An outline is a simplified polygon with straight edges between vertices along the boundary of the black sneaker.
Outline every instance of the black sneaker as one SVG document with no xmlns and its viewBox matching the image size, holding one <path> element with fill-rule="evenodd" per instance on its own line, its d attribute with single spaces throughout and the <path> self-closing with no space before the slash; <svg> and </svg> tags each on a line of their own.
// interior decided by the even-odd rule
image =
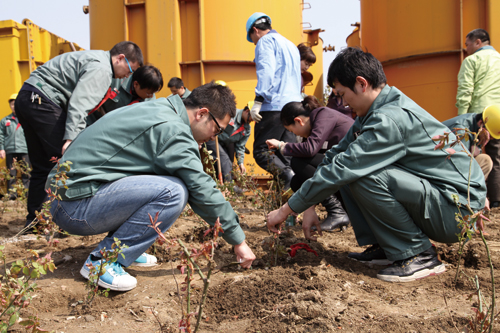
<svg viewBox="0 0 500 333">
<path fill-rule="evenodd" d="M 386 255 L 384 251 L 378 244 L 374 244 L 369 247 L 364 251 L 360 253 L 353 252 L 348 254 L 348 258 L 350 258 L 364 263 L 380 265 L 389 265 L 393 263 L 392 261 L 388 260 Z"/>
<path fill-rule="evenodd" d="M 440 260 L 433 246 L 427 250 L 417 255 L 407 259 L 395 261 L 393 265 L 378 272 L 377 277 L 379 279 L 390 282 L 408 282 L 443 273 L 447 270 L 444 265 Z"/>
</svg>

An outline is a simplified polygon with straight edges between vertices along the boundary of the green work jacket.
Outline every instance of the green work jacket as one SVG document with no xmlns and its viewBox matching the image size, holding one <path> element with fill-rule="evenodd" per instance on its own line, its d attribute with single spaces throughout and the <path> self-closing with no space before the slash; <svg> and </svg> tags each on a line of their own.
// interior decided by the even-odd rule
<svg viewBox="0 0 500 333">
<path fill-rule="evenodd" d="M 342 187 L 385 167 L 393 165 L 426 180 L 441 192 L 443 196 L 453 203 L 452 194 L 458 194 L 460 203 L 467 204 L 467 188 L 470 160 L 465 153 L 458 153 L 451 156 L 443 149 L 434 150 L 436 143 L 431 137 L 449 132 L 448 128 L 438 121 L 395 87 L 386 85 L 377 97 L 365 117 L 358 117 L 346 135 L 339 143 L 326 152 L 325 157 L 312 178 L 306 181 L 296 193 L 288 201 L 292 211 L 302 212 L 312 205 L 316 204 Z M 484 207 L 486 192 L 484 177 L 478 164 L 474 162 L 472 168 L 470 194 L 472 209 L 480 209 Z M 425 212 L 428 217 L 428 210 L 431 206 L 430 195 L 426 195 Z M 455 139 L 454 134 L 450 134 L 450 139 Z M 425 189 L 428 194 L 431 189 Z"/>
<path fill-rule="evenodd" d="M 469 130 L 469 131 L 477 133 L 479 130 L 478 121 L 482 119 L 482 114 L 468 113 L 446 120 L 442 123 L 452 131 L 456 128 L 464 128 Z M 471 146 L 472 140 L 463 141 L 464 144 L 469 151 L 471 150 Z M 456 132 L 457 134 L 463 134 L 463 130 Z M 454 148 L 458 151 L 461 149 L 456 146 Z"/>
<path fill-rule="evenodd" d="M 132 93 L 133 81 L 133 75 L 131 75 L 127 78 L 123 79 L 113 79 L 111 85 L 111 89 L 117 89 L 118 93 L 115 98 L 109 99 L 104 103 L 103 103 L 102 107 L 106 113 L 110 112 L 118 108 L 128 105 L 133 102 L 139 102 L 152 100 L 156 99 L 155 95 L 151 98 L 143 99 Z"/>
<path fill-rule="evenodd" d="M 27 154 L 28 152 L 23 129 L 21 127 L 17 117 L 11 114 L 2 119 L 0 122 L 0 150 L 5 150 L 6 154 Z"/>
<path fill-rule="evenodd" d="M 32 72 L 26 83 L 27 83 L 43 92 L 47 98 L 67 112 L 67 116 L 63 140 L 73 140 L 86 126 L 87 114 L 99 104 L 106 94 L 114 74 L 109 51 L 82 51 L 65 53 L 50 60 Z"/>
<path fill-rule="evenodd" d="M 458 76 L 458 85 L 456 101 L 456 106 L 458 109 L 458 115 L 469 113 L 482 113 L 487 106 L 495 104 L 500 104 L 500 55 L 492 46 L 486 46 L 479 49 L 473 54 L 465 58 L 461 66 Z"/>
<path fill-rule="evenodd" d="M 233 245 L 239 244 L 246 238 L 240 226 L 238 216 L 216 187 L 216 184 L 209 175 L 204 172 L 198 146 L 192 133 L 187 112 L 181 99 L 177 95 L 167 99 L 162 98 L 146 103 L 138 103 L 124 107 L 118 112 L 112 112 L 84 130 L 71 144 L 61 159 L 62 162 L 69 161 L 73 163 L 68 174 L 67 189 L 61 188 L 58 192 L 63 200 L 77 200 L 93 196 L 102 184 L 115 181 L 125 177 L 137 175 L 163 175 L 177 177 L 183 181 L 189 192 L 189 204 L 196 213 L 212 226 L 219 216 L 224 231 L 223 236 L 226 241 Z M 54 168 L 49 175 L 46 185 L 46 189 L 52 188 L 56 169 Z"/>
<path fill-rule="evenodd" d="M 251 128 L 249 124 L 247 123 L 242 124 L 242 117 L 243 109 L 237 109 L 235 117 L 231 118 L 231 119 L 224 131 L 218 136 L 219 143 L 225 144 L 234 143 L 237 160 L 238 164 L 244 163 L 245 146 L 247 142 L 250 135 Z"/>
<path fill-rule="evenodd" d="M 185 92 L 182 97 L 182 100 L 185 100 L 191 93 L 191 91 L 187 88 L 185 86 Z"/>
</svg>

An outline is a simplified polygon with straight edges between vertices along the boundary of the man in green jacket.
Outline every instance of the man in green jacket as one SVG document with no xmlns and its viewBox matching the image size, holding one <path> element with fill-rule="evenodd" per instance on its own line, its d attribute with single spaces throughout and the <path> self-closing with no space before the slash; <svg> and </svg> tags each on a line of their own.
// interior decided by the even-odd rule
<svg viewBox="0 0 500 333">
<path fill-rule="evenodd" d="M 3 118 L 0 122 L 0 159 L 6 159 L 6 165 L 10 172 L 10 178 L 7 183 L 7 195 L 12 200 L 17 199 L 17 194 L 13 187 L 17 180 L 17 170 L 13 166 L 14 159 L 25 162 L 27 167 L 30 165 L 26 143 L 23 130 L 16 116 L 14 105 L 18 94 L 12 94 L 9 99 L 9 105 L 12 111 L 11 114 Z M 29 175 L 24 172 L 21 176 L 25 188 L 29 188 Z"/>
<path fill-rule="evenodd" d="M 458 76 L 458 85 L 456 101 L 456 106 L 458 109 L 458 115 L 469 113 L 482 113 L 487 106 L 500 104 L 500 59 L 500 55 L 490 44 L 490 40 L 488 32 L 482 29 L 475 29 L 467 34 L 465 44 L 468 56 L 464 60 L 461 66 Z M 488 177 L 487 184 L 487 193 L 491 207 L 500 207 L 500 140 L 495 139 L 491 139 L 485 147 L 485 153 L 491 157 L 493 163 L 493 167 Z"/>
<path fill-rule="evenodd" d="M 169 81 L 167 85 L 173 95 L 179 95 L 183 100 L 187 98 L 191 93 L 189 89 L 185 87 L 183 82 L 181 78 L 176 77 L 172 77 Z"/>
<path fill-rule="evenodd" d="M 245 235 L 240 226 L 238 216 L 222 195 L 209 175 L 204 172 L 199 152 L 199 147 L 223 131 L 235 111 L 235 98 L 230 89 L 211 82 L 195 89 L 184 102 L 177 96 L 132 105 L 107 115 L 81 133 L 63 156 L 61 162 L 72 161 L 71 169 L 68 173 L 67 188 L 57 189 L 62 199 L 54 203 L 51 210 L 55 223 L 71 234 L 90 235 L 108 232 L 108 234 L 91 253 L 80 272 L 86 279 L 90 273 L 87 264 L 99 265 L 102 248 L 110 249 L 115 237 L 128 247 L 123 252 L 126 258 L 119 257 L 117 263 L 107 265 L 105 274 L 98 283 L 105 288 L 124 291 L 134 288 L 138 281 L 122 269 L 131 265 L 151 266 L 156 264 L 156 257 L 144 253 L 156 239 L 157 234 L 150 226 L 148 215 L 159 213 L 160 229 L 164 232 L 174 223 L 188 201 L 194 211 L 212 226 L 219 217 L 223 230 L 223 238 L 234 247 L 238 262 L 245 268 L 249 268 L 255 256 L 245 242 Z M 56 167 L 48 177 L 46 189 L 54 191 Z"/>
<path fill-rule="evenodd" d="M 46 197 L 44 185 L 48 175 L 53 166 L 51 157 L 60 157 L 75 138 L 86 126 L 86 118 L 88 113 L 96 107 L 105 96 L 111 83 L 112 78 L 123 78 L 127 77 L 143 64 L 143 56 L 139 47 L 134 43 L 126 41 L 117 44 L 109 51 L 94 50 L 64 53 L 48 61 L 33 71 L 22 87 L 15 104 L 16 113 L 24 130 L 27 144 L 29 157 L 33 167 L 28 197 L 28 211 L 26 227 L 36 218 L 35 211 L 39 210 Z"/>
<path fill-rule="evenodd" d="M 159 92 L 163 86 L 163 79 L 159 69 L 150 65 L 146 65 L 139 68 L 130 76 L 124 79 L 113 79 L 105 99 L 103 99 L 99 105 L 90 112 L 87 118 L 87 126 L 91 125 L 105 114 L 127 105 L 130 105 L 139 102 L 147 101 L 155 99 L 155 93 Z"/>
<path fill-rule="evenodd" d="M 458 241 L 457 235 L 460 231 L 455 220 L 456 207 L 454 196 L 464 208 L 467 203 L 467 194 L 469 174 L 469 159 L 467 155 L 458 153 L 450 156 L 444 148 L 435 150 L 436 143 L 432 138 L 450 130 L 397 89 L 387 85 L 381 63 L 372 55 L 355 48 L 347 48 L 339 53 L 330 66 L 328 74 L 328 84 L 335 87 L 346 103 L 358 117 L 342 141 L 328 151 L 313 177 L 304 183 L 285 205 L 269 214 L 267 223 L 270 230 L 277 232 L 276 226 L 290 214 L 302 212 L 340 189 L 359 246 L 371 246 L 362 253 L 350 253 L 348 257 L 363 262 L 373 263 L 394 262 L 391 266 L 378 272 L 377 277 L 385 281 L 398 282 L 411 281 L 444 272 L 445 268 L 431 244 L 430 238 L 440 242 L 449 243 Z M 474 162 L 470 179 L 470 207 L 475 210 L 483 209 L 485 202 L 485 188 L 484 177 L 478 165 Z"/>
</svg>

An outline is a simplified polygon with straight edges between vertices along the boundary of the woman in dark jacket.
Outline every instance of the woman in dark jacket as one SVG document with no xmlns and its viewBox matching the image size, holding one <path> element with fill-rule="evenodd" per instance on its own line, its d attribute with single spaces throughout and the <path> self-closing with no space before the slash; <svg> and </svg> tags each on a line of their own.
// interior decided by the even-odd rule
<svg viewBox="0 0 500 333">
<path fill-rule="evenodd" d="M 270 149 L 276 148 L 285 156 L 293 156 L 291 166 L 295 174 L 291 182 L 292 191 L 298 190 L 303 183 L 312 176 L 323 159 L 325 152 L 340 141 L 348 131 L 354 122 L 353 119 L 335 110 L 321 106 L 315 96 L 308 96 L 301 102 L 291 102 L 286 104 L 281 111 L 281 121 L 285 128 L 297 135 L 306 139 L 300 143 L 287 143 L 272 139 L 266 141 Z M 349 224 L 349 219 L 338 198 L 340 192 L 337 195 L 333 194 L 322 202 L 328 214 L 326 219 L 321 224 L 321 230 L 330 231 Z M 318 219 L 313 206 L 304 213 L 304 219 Z"/>
</svg>

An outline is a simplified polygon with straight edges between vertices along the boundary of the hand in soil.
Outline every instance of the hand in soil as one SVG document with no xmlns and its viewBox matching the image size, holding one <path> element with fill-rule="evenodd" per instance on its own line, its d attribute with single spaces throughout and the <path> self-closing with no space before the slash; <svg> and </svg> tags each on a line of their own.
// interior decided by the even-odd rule
<svg viewBox="0 0 500 333">
<path fill-rule="evenodd" d="M 266 223 L 269 230 L 276 233 L 280 233 L 278 229 L 275 227 L 285 221 L 288 216 L 288 215 L 292 214 L 296 215 L 288 205 L 288 203 L 285 203 L 280 209 L 272 211 L 267 215 L 267 223 Z"/>
<path fill-rule="evenodd" d="M 243 242 L 239 244 L 234 246 L 234 251 L 237 257 L 237 262 L 244 268 L 250 268 L 252 264 L 252 263 L 256 258 L 254 254 L 250 248 L 248 246 L 244 240 Z"/>
<path fill-rule="evenodd" d="M 303 217 L 302 227 L 305 238 L 309 240 L 316 241 L 317 241 L 317 237 L 314 236 L 319 233 L 319 237 L 323 235 L 321 229 L 319 219 L 315 211 L 315 206 L 313 205 L 304 212 Z M 317 228 L 318 232 L 314 231 L 312 233 L 311 228 L 313 225 Z"/>
</svg>

